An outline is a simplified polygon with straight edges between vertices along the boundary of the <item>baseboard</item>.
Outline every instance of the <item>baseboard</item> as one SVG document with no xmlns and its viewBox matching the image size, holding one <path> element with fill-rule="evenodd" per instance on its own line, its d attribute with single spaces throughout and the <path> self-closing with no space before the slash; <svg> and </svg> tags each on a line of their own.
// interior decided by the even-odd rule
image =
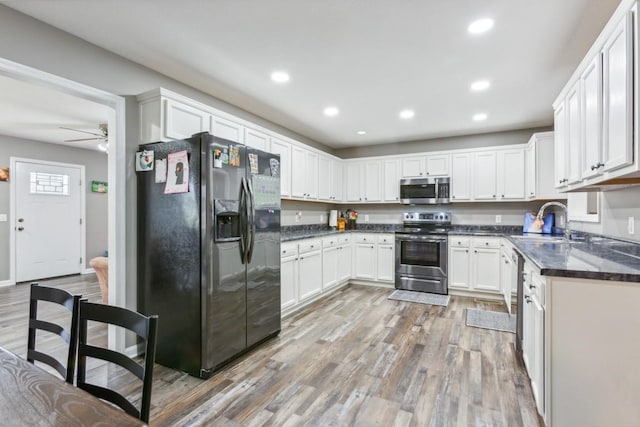
<svg viewBox="0 0 640 427">
<path fill-rule="evenodd" d="M 504 296 L 501 294 L 488 292 L 476 291 L 468 291 L 449 288 L 449 293 L 450 295 L 467 297 L 472 298 L 476 298 L 485 299 L 498 302 L 504 302 Z"/>
<path fill-rule="evenodd" d="M 136 344 L 132 346 L 126 347 L 124 353 L 128 356 L 133 358 L 143 354 L 144 352 L 144 347 L 143 343 L 139 343 L 141 344 Z"/>
<path fill-rule="evenodd" d="M 0 287 L 4 287 L 16 285 L 14 284 L 16 283 L 10 280 L 3 280 L 5 281 L 0 281 Z"/>
<path fill-rule="evenodd" d="M 393 283 L 381 282 L 377 281 L 373 281 L 358 279 L 352 279 L 348 282 L 351 284 L 366 286 L 383 288 L 394 289 L 395 289 L 395 284 Z"/>
<path fill-rule="evenodd" d="M 318 294 L 313 297 L 306 300 L 298 304 L 286 308 L 282 310 L 281 315 L 282 319 L 286 318 L 308 306 L 332 294 L 336 291 L 346 286 L 351 282 L 346 281 L 338 285 L 334 286 L 327 290 Z"/>
<path fill-rule="evenodd" d="M 86 268 L 82 270 L 81 273 L 83 275 L 95 273 L 95 272 L 94 268 Z"/>
</svg>

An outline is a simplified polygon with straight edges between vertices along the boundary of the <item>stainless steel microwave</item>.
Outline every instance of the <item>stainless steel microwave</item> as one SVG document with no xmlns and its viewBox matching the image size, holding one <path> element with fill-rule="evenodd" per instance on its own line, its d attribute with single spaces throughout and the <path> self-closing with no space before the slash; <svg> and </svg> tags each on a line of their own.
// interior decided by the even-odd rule
<svg viewBox="0 0 640 427">
<path fill-rule="evenodd" d="M 451 203 L 450 196 L 450 177 L 430 177 L 428 178 L 409 178 L 400 180 L 400 200 L 402 204 L 411 205 L 438 204 L 444 204 Z"/>
</svg>

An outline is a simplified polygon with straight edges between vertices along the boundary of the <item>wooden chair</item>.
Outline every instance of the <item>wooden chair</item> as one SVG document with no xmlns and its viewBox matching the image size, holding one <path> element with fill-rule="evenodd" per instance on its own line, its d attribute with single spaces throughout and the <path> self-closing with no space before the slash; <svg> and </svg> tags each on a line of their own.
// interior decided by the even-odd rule
<svg viewBox="0 0 640 427">
<path fill-rule="evenodd" d="M 32 363 L 36 361 L 44 363 L 52 367 L 69 383 L 73 384 L 75 369 L 78 340 L 78 312 L 81 295 L 74 295 L 62 289 L 41 286 L 37 283 L 31 283 L 30 296 L 27 354 L 27 360 Z M 68 345 L 66 368 L 54 357 L 36 349 L 36 330 L 43 330 L 60 336 Z M 71 314 L 70 331 L 55 323 L 38 318 L 38 301 L 45 301 L 55 303 L 65 307 Z"/>
<path fill-rule="evenodd" d="M 129 414 L 147 423 L 149 418 L 153 373 L 153 367 L 155 359 L 157 327 L 157 316 L 145 316 L 129 309 L 82 301 L 79 310 L 79 334 L 77 386 L 99 398 L 106 400 L 116 405 Z M 113 390 L 94 384 L 86 382 L 87 357 L 98 359 L 116 364 L 126 369 L 142 381 L 142 398 L 139 410 L 121 394 Z M 87 321 L 95 321 L 119 326 L 135 333 L 143 340 L 145 347 L 144 365 L 142 365 L 122 353 L 88 344 L 87 337 Z"/>
</svg>

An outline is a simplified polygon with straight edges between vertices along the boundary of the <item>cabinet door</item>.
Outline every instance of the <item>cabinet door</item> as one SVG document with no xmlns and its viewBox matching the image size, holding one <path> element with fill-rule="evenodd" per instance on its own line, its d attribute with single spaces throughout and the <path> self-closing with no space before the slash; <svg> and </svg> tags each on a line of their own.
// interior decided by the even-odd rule
<svg viewBox="0 0 640 427">
<path fill-rule="evenodd" d="M 346 200 L 352 202 L 358 202 L 362 200 L 360 192 L 361 170 L 361 162 L 351 162 L 346 164 Z"/>
<path fill-rule="evenodd" d="M 376 256 L 375 244 L 355 244 L 355 251 L 354 261 L 355 265 L 355 277 L 357 278 L 373 280 L 376 278 L 376 270 L 375 266 Z"/>
<path fill-rule="evenodd" d="M 455 247 L 449 246 L 449 279 L 448 286 L 452 288 L 464 289 L 469 290 L 470 288 L 470 257 L 469 248 L 459 247 Z"/>
<path fill-rule="evenodd" d="M 308 197 L 312 199 L 318 199 L 318 156 L 315 152 L 307 151 L 305 156 L 306 178 L 306 185 Z"/>
<path fill-rule="evenodd" d="M 503 295 L 506 308 L 511 315 L 511 306 L 512 286 L 511 282 L 512 274 L 512 265 L 511 256 L 502 250 L 500 260 L 500 275 L 501 291 Z"/>
<path fill-rule="evenodd" d="M 496 163 L 496 154 L 493 150 L 489 152 L 475 153 L 474 169 L 475 179 L 475 191 L 474 198 L 477 200 L 496 200 L 497 189 L 496 186 L 497 182 Z"/>
<path fill-rule="evenodd" d="M 525 154 L 525 173 L 526 177 L 525 182 L 525 195 L 527 199 L 534 199 L 536 196 L 536 188 L 537 184 L 536 179 L 536 148 L 535 141 L 532 141 L 527 147 Z"/>
<path fill-rule="evenodd" d="M 377 245 L 377 280 L 381 281 L 390 282 L 395 282 L 395 268 L 394 249 L 394 245 L 382 244 Z"/>
<path fill-rule="evenodd" d="M 344 169 L 342 161 L 333 159 L 332 162 L 331 172 L 332 184 L 332 195 L 331 199 L 335 202 L 343 202 L 343 194 L 344 182 L 343 177 L 344 173 Z M 321 181 L 322 177 L 320 174 L 319 178 Z"/>
<path fill-rule="evenodd" d="M 338 262 L 338 281 L 341 283 L 346 281 L 351 278 L 352 263 L 352 256 L 353 248 L 350 243 L 345 243 L 339 247 Z"/>
<path fill-rule="evenodd" d="M 320 156 L 318 160 L 318 172 L 319 176 L 318 189 L 318 200 L 331 200 L 332 194 L 332 182 L 331 159 L 327 157 Z"/>
<path fill-rule="evenodd" d="M 437 155 L 430 155 L 426 156 L 426 176 L 448 176 L 450 168 L 449 169 L 450 158 L 450 154 L 441 154 Z"/>
<path fill-rule="evenodd" d="M 168 99 L 165 102 L 165 137 L 171 139 L 181 139 L 190 138 L 193 134 L 209 130 L 210 122 L 209 114 L 205 112 L 184 104 Z"/>
<path fill-rule="evenodd" d="M 270 151 L 269 140 L 269 136 L 262 132 L 249 128 L 244 128 L 244 144 L 252 148 L 258 149 L 264 151 Z"/>
<path fill-rule="evenodd" d="M 280 172 L 281 192 L 281 196 L 286 197 L 291 196 L 291 144 L 288 143 L 272 137 L 271 142 L 271 152 L 280 155 Z"/>
<path fill-rule="evenodd" d="M 473 288 L 479 290 L 500 292 L 500 249 L 484 248 L 473 248 Z"/>
<path fill-rule="evenodd" d="M 383 163 L 384 172 L 383 187 L 383 201 L 399 201 L 399 196 L 400 164 L 400 160 L 385 160 Z"/>
<path fill-rule="evenodd" d="M 602 156 L 601 107 L 602 103 L 601 76 L 601 55 L 596 55 L 581 76 L 582 86 L 582 106 L 581 110 L 582 116 L 583 154 L 582 170 L 581 174 L 582 178 L 589 178 L 598 175 L 602 170 L 601 166 Z"/>
<path fill-rule="evenodd" d="M 581 178 L 582 167 L 581 164 L 581 114 L 580 91 L 580 81 L 578 81 L 568 93 L 566 102 L 567 114 L 567 161 L 566 159 L 568 184 L 579 182 Z"/>
<path fill-rule="evenodd" d="M 380 183 L 381 177 L 381 161 L 368 161 L 365 163 L 364 186 L 365 190 L 364 195 L 364 202 L 381 201 L 381 187 Z"/>
<path fill-rule="evenodd" d="M 292 173 L 291 178 L 291 194 L 295 197 L 307 197 L 308 195 L 306 189 L 306 174 L 309 172 L 305 170 L 306 150 L 296 146 L 292 146 L 291 151 L 291 169 Z"/>
<path fill-rule="evenodd" d="M 525 172 L 524 149 L 499 150 L 498 154 L 498 181 L 500 200 L 520 200 L 524 199 L 525 185 Z"/>
<path fill-rule="evenodd" d="M 281 305 L 282 309 L 295 305 L 297 302 L 297 297 L 296 293 L 297 287 L 297 256 L 289 256 L 281 259 Z"/>
<path fill-rule="evenodd" d="M 239 143 L 243 143 L 243 130 L 244 130 L 243 126 L 239 124 L 229 120 L 219 117 L 211 116 L 211 120 L 210 131 L 212 135 L 232 141 Z"/>
<path fill-rule="evenodd" d="M 633 52 L 631 12 L 623 18 L 605 44 L 603 48 L 603 121 L 604 128 L 603 155 L 604 171 L 610 171 L 631 164 L 633 160 L 633 143 L 632 138 L 633 124 L 632 120 L 633 100 Z"/>
<path fill-rule="evenodd" d="M 425 175 L 425 156 L 415 156 L 411 157 L 402 159 L 402 177 L 407 178 L 416 177 L 420 177 Z"/>
<path fill-rule="evenodd" d="M 452 154 L 451 161 L 451 197 L 453 201 L 465 201 L 471 199 L 471 178 L 472 154 L 468 153 Z"/>
<path fill-rule="evenodd" d="M 298 281 L 299 293 L 299 300 L 302 301 L 312 297 L 320 293 L 322 289 L 322 259 L 320 250 L 299 255 L 298 269 L 299 271 Z"/>
<path fill-rule="evenodd" d="M 329 248 L 323 249 L 322 268 L 322 284 L 323 290 L 334 286 L 338 283 L 338 247 L 334 246 Z"/>
<path fill-rule="evenodd" d="M 554 164 L 555 188 L 561 188 L 566 187 L 568 179 L 567 178 L 567 169 L 566 165 L 567 155 L 566 113 L 564 102 L 558 106 L 554 112 Z"/>
</svg>

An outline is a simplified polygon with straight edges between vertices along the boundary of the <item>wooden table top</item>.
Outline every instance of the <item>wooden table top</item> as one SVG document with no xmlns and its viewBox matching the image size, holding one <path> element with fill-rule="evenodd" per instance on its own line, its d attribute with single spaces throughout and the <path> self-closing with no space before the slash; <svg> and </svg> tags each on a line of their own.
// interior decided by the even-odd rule
<svg viewBox="0 0 640 427">
<path fill-rule="evenodd" d="M 1 347 L 0 349 L 0 424 L 4 426 L 144 426 L 143 422 L 108 404 L 88 393 L 48 373 Z"/>
</svg>

